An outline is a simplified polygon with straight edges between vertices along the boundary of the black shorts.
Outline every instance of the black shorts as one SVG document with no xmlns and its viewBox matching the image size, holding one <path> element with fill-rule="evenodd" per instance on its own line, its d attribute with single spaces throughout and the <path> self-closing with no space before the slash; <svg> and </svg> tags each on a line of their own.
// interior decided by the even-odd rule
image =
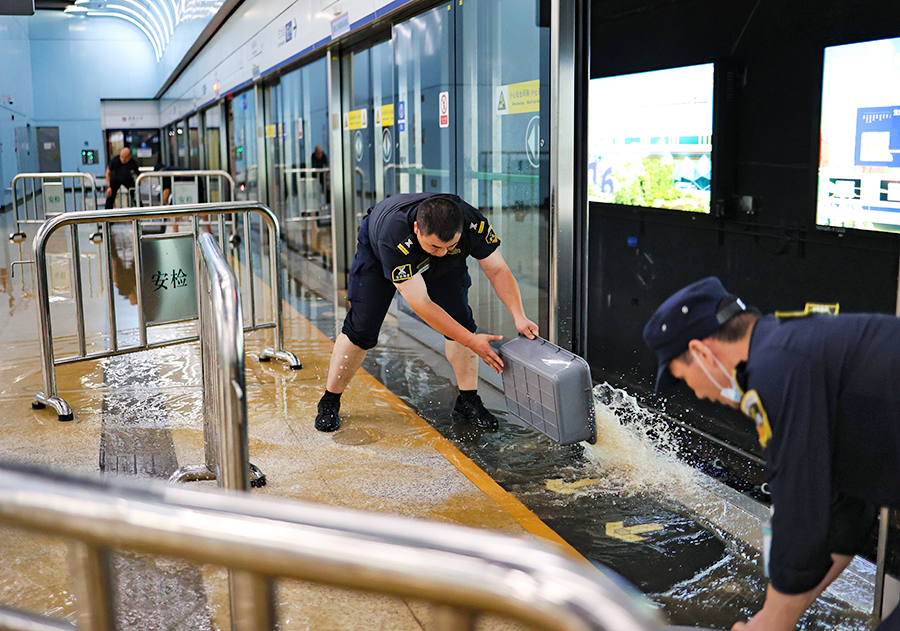
<svg viewBox="0 0 900 631">
<path fill-rule="evenodd" d="M 348 297 L 350 307 L 341 330 L 356 346 L 367 350 L 377 346 L 379 332 L 396 290 L 393 282 L 385 277 L 381 264 L 375 257 L 368 239 L 367 217 L 361 225 L 357 251 L 352 264 L 348 284 Z M 466 269 L 461 273 L 446 273 L 434 279 L 424 278 L 430 299 L 444 310 L 457 322 L 473 334 L 477 328 L 468 300 L 468 290 L 471 285 L 471 279 Z"/>
</svg>

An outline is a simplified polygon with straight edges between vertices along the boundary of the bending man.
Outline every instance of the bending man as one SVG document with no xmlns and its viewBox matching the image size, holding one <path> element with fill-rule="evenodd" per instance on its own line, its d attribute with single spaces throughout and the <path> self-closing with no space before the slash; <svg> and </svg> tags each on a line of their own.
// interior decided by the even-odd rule
<svg viewBox="0 0 900 631">
<path fill-rule="evenodd" d="M 115 201 L 117 192 L 120 187 L 130 188 L 134 187 L 135 182 L 135 178 L 139 173 L 139 168 L 136 161 L 132 157 L 130 149 L 126 147 L 120 151 L 119 155 L 112 157 L 106 170 L 106 177 L 108 185 L 107 190 L 107 196 L 105 206 L 106 209 L 113 209 L 115 205 Z"/>
<path fill-rule="evenodd" d="M 502 370 L 502 362 L 489 343 L 503 338 L 499 335 L 479 334 L 467 298 L 471 282 L 465 259 L 471 255 L 477 260 L 498 296 L 510 313 L 519 332 L 532 338 L 538 333 L 537 325 L 525 316 L 517 282 L 499 252 L 499 240 L 481 212 L 454 195 L 419 193 L 395 195 L 373 207 L 360 226 L 357 251 L 351 266 L 348 288 L 349 310 L 334 346 L 325 391 L 319 403 L 315 426 L 319 431 L 332 432 L 339 428 L 340 397 L 350 380 L 362 363 L 367 351 L 376 345 L 380 328 L 397 289 L 418 316 L 446 338 L 445 352 L 455 374 L 460 393 L 453 408 L 453 416 L 476 426 L 492 430 L 498 427 L 497 419 L 486 409 L 477 393 L 479 357 L 498 373 Z"/>
<path fill-rule="evenodd" d="M 682 379 L 700 399 L 709 399 L 739 409 L 754 421 L 765 458 L 774 512 L 768 570 L 769 582 L 764 607 L 748 622 L 735 623 L 733 630 L 788 631 L 794 629 L 804 612 L 862 548 L 873 525 L 878 506 L 900 507 L 900 356 L 900 318 L 875 314 L 778 316 L 762 316 L 728 293 L 717 278 L 709 277 L 678 291 L 661 305 L 644 328 L 644 341 L 658 355 L 657 392 Z M 880 631 L 900 629 L 900 608 L 878 627 Z"/>
</svg>

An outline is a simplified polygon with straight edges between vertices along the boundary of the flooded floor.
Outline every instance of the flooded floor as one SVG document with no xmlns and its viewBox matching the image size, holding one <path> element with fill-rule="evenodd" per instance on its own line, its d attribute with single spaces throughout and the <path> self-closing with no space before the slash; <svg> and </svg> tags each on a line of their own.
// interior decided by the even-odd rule
<svg viewBox="0 0 900 631">
<path fill-rule="evenodd" d="M 479 388 L 487 406 L 500 418 L 501 428 L 494 434 L 462 425 L 449 417 L 456 391 L 449 366 L 403 310 L 388 318 L 379 341 L 343 398 L 341 430 L 329 435 L 312 430 L 316 402 L 322 391 L 334 333 L 346 310 L 339 300 L 318 296 L 305 285 L 303 276 L 290 276 L 285 286 L 285 347 L 302 358 L 304 369 L 293 372 L 280 363 L 257 363 L 253 357 L 270 342 L 271 330 L 249 333 L 246 338 L 250 460 L 265 472 L 270 483 L 256 493 L 416 517 L 556 540 L 594 563 L 608 567 L 647 594 L 671 624 L 723 629 L 751 616 L 761 605 L 766 583 L 760 568 L 761 521 L 768 509 L 752 484 L 728 486 L 701 471 L 717 458 L 697 458 L 697 448 L 687 453 L 679 430 L 637 404 L 629 394 L 603 383 L 594 387 L 598 443 L 560 446 L 507 413 L 502 394 L 488 378 Z M 30 399 L 42 387 L 31 271 L 19 265 L 11 277 L 11 263 L 29 254 L 4 239 L 0 247 L 0 457 L 37 461 L 63 468 L 162 478 L 181 466 L 203 461 L 199 349 L 194 342 L 59 367 L 59 387 L 76 410 L 76 422 L 60 424 L 50 410 L 30 411 Z M 167 595 L 179 593 L 178 622 L 152 623 L 152 628 L 224 629 L 220 570 L 122 554 L 117 563 L 124 628 L 150 628 L 144 611 L 158 611 Z M 347 610 L 386 611 L 402 620 L 391 628 L 429 628 L 420 605 L 297 584 L 278 592 L 283 628 L 363 628 Z M 12 602 L 72 618 L 72 597 L 65 588 L 39 587 L 24 581 L 28 564 L 55 562 L 66 557 L 60 545 L 0 529 L 0 603 Z M 860 561 L 809 610 L 800 627 L 809 630 L 869 628 L 872 564 Z M 89 296 L 88 345 L 100 345 L 109 333 L 100 314 L 106 301 L 99 258 L 84 232 L 82 255 L 88 263 L 83 274 Z M 126 341 L 134 338 L 136 310 L 126 264 L 117 273 L 117 326 Z M 74 330 L 65 319 L 72 298 L 62 289 L 51 296 L 53 312 L 61 319 L 60 348 L 71 348 Z M 148 566 L 165 584 L 164 590 L 141 596 Z M 57 243 L 55 284 L 66 284 L 64 247 Z M 325 620 L 302 604 L 305 598 L 328 604 Z M 3 235 L 11 232 L 9 213 L 0 216 Z M 160 335 L 176 335 L 194 325 L 183 323 Z"/>
</svg>

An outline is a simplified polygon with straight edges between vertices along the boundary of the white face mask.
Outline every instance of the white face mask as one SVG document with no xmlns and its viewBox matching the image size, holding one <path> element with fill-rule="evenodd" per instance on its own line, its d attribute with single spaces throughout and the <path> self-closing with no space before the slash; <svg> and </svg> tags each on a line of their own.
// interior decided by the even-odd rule
<svg viewBox="0 0 900 631">
<path fill-rule="evenodd" d="M 696 353 L 692 349 L 691 353 L 695 361 L 697 362 L 704 373 L 719 390 L 722 397 L 729 401 L 740 404 L 742 398 L 742 394 L 740 389 L 733 374 L 729 373 L 715 355 L 710 350 L 710 354 L 719 368 L 729 381 L 730 387 L 722 388 L 707 369 Z"/>
</svg>

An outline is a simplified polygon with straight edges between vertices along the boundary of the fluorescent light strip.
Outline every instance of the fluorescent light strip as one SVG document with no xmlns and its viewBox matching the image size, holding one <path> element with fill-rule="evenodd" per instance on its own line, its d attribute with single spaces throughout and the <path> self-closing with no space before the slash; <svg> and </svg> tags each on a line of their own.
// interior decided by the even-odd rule
<svg viewBox="0 0 900 631">
<path fill-rule="evenodd" d="M 101 11 L 88 11 L 87 15 L 91 16 L 112 17 L 126 20 L 132 23 L 144 32 L 150 41 L 154 49 L 156 56 L 156 60 L 159 61 L 161 57 L 161 53 L 155 40 L 144 26 L 137 21 L 127 15 L 116 13 Z"/>
<path fill-rule="evenodd" d="M 173 14 L 169 12 L 168 2 L 165 0 L 160 0 L 160 3 L 166 15 L 168 21 L 169 31 L 171 35 L 174 35 L 175 22 L 173 18 Z"/>
<path fill-rule="evenodd" d="M 125 6 L 111 2 L 107 2 L 106 7 L 106 11 L 114 10 L 123 11 L 133 16 L 142 23 L 155 38 L 161 55 L 164 48 L 162 42 L 162 38 L 157 32 L 153 24 L 146 20 L 143 15 Z"/>
<path fill-rule="evenodd" d="M 149 9 L 147 5 L 141 2 L 134 0 L 115 0 L 118 2 L 127 2 L 136 6 L 145 11 L 147 15 L 153 23 L 156 28 L 159 35 L 159 40 L 163 51 L 169 40 L 168 34 L 161 20 L 158 22 Z M 149 3 L 152 7 L 154 4 L 152 0 Z M 111 5 L 107 6 L 122 6 L 117 4 Z M 163 44 L 163 37 L 165 41 Z"/>
</svg>

